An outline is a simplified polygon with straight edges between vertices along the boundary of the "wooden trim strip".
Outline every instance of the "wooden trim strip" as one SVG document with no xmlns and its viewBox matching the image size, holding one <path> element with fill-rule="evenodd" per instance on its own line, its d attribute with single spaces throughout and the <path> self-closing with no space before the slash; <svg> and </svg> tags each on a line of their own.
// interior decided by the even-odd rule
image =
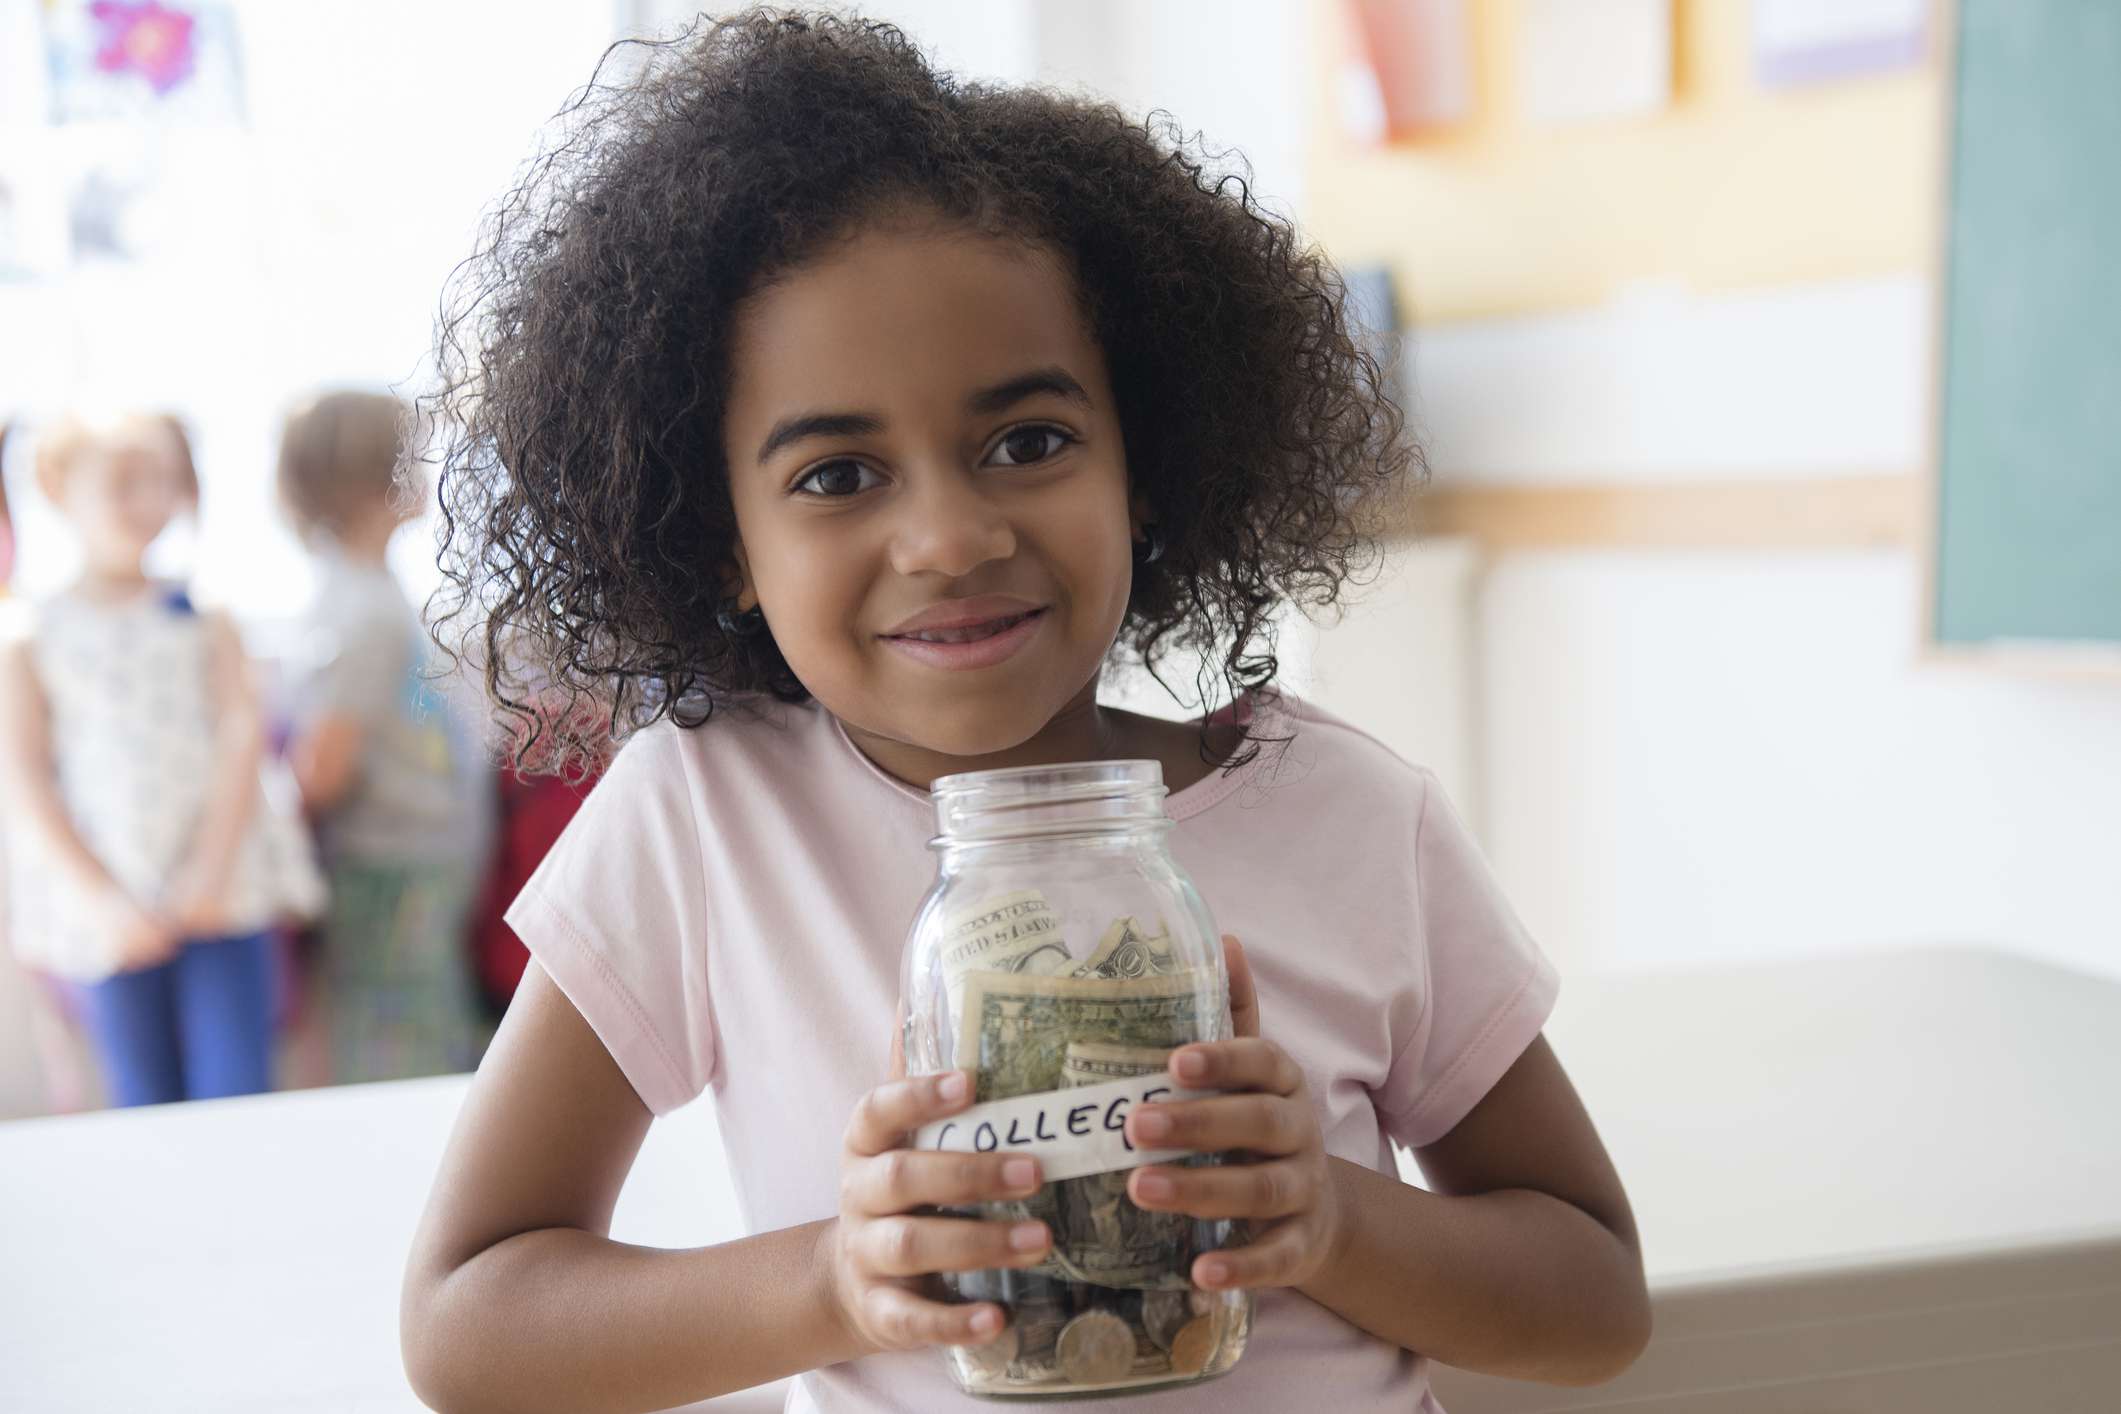
<svg viewBox="0 0 2121 1414">
<path fill-rule="evenodd" d="M 1706 548 L 1802 550 L 1916 546 L 1921 538 L 1922 484 L 1914 474 L 1864 475 L 1655 483 L 1620 482 L 1556 485 L 1471 485 L 1442 478 L 1411 501 L 1386 529 L 1395 537 L 1468 536 L 1492 551 L 1582 548 Z"/>
</svg>

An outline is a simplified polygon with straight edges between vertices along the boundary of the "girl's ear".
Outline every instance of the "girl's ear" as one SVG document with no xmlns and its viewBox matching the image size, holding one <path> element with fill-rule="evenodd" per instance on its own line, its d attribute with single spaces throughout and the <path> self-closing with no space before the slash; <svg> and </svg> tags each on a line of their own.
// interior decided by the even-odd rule
<svg viewBox="0 0 2121 1414">
<path fill-rule="evenodd" d="M 1137 492 L 1129 499 L 1130 533 L 1134 539 L 1139 539 L 1145 526 L 1153 522 L 1155 518 L 1152 506 L 1145 496 Z"/>
<path fill-rule="evenodd" d="M 737 613 L 747 612 L 758 605 L 758 599 L 749 569 L 748 558 L 740 535 L 732 544 L 733 571 L 725 588 L 726 597 L 733 601 Z"/>
</svg>

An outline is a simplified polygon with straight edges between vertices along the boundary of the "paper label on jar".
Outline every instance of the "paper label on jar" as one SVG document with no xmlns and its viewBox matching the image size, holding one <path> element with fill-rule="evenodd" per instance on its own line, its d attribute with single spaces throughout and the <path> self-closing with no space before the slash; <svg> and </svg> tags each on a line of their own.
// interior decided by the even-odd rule
<svg viewBox="0 0 2121 1414">
<path fill-rule="evenodd" d="M 1180 1149 L 1150 1149 L 1134 1146 L 1123 1131 L 1127 1114 L 1138 1104 L 1199 1099 L 1218 1093 L 1176 1087 L 1165 1073 L 1132 1076 L 1096 1085 L 1060 1089 L 984 1103 L 919 1129 L 913 1147 L 924 1150 L 1021 1153 L 1040 1160 L 1043 1180 L 1050 1182 L 1183 1159 L 1195 1151 Z"/>
</svg>

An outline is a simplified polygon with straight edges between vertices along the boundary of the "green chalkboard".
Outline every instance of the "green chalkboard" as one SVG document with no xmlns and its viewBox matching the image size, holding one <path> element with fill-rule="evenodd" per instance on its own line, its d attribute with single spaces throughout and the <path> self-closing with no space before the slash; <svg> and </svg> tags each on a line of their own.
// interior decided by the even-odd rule
<svg viewBox="0 0 2121 1414">
<path fill-rule="evenodd" d="M 1935 637 L 1943 644 L 2121 642 L 2121 0 L 1960 0 L 1957 19 L 1947 242 L 1944 266 L 1942 378 L 1932 606 Z"/>
</svg>

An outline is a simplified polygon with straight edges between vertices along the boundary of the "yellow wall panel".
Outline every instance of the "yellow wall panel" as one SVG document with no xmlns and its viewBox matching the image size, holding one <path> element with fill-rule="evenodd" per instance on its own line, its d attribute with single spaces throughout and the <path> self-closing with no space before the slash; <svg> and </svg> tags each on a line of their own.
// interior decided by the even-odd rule
<svg viewBox="0 0 2121 1414">
<path fill-rule="evenodd" d="M 1339 3 L 1320 3 L 1307 224 L 1340 263 L 1388 263 L 1417 322 L 1596 304 L 1633 281 L 1672 278 L 1704 290 L 1793 281 L 1860 277 L 1927 267 L 1933 259 L 1939 208 L 1940 84 L 1936 62 L 1882 76 L 1779 90 L 1760 89 L 1752 80 L 1749 6 L 1742 0 L 1675 0 L 1673 104 L 1641 117 L 1539 126 L 1517 116 L 1514 0 L 1473 0 L 1477 102 L 1471 120 L 1418 141 L 1368 148 L 1348 138 L 1333 104 L 1334 73 L 1347 44 Z"/>
</svg>

